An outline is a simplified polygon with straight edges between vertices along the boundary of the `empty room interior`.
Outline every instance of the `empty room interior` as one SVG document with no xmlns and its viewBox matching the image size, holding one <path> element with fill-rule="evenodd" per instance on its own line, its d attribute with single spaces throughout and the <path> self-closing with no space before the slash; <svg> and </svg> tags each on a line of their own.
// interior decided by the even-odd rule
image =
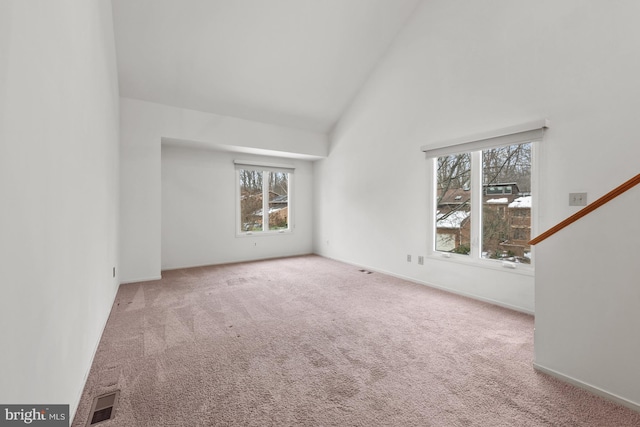
<svg viewBox="0 0 640 427">
<path fill-rule="evenodd" d="M 0 405 L 67 405 L 70 425 L 136 426 L 195 425 L 640 426 L 640 267 L 635 240 L 640 237 L 640 146 L 637 127 L 640 104 L 640 3 L 634 0 L 492 1 L 450 0 L 0 0 L 0 247 L 2 263 L 0 313 Z"/>
</svg>

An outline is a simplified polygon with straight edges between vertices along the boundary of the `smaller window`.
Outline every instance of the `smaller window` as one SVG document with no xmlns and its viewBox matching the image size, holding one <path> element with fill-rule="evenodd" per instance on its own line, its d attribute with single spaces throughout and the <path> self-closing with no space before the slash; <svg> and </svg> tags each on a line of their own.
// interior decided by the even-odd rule
<svg viewBox="0 0 640 427">
<path fill-rule="evenodd" d="M 239 205 L 238 225 L 237 229 L 240 234 L 249 234 L 267 232 L 282 232 L 290 230 L 291 218 L 291 192 L 290 192 L 293 168 L 289 169 L 279 168 L 269 165 L 256 165 L 250 162 L 236 162 L 236 170 Z"/>
</svg>

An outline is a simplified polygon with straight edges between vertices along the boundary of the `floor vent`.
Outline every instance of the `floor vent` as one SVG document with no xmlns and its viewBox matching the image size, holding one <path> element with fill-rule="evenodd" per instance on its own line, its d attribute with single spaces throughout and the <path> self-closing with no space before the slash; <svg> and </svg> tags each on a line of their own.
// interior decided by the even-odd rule
<svg viewBox="0 0 640 427">
<path fill-rule="evenodd" d="M 116 407 L 119 395 L 119 391 L 115 391 L 95 398 L 92 405 L 90 413 L 90 417 L 86 426 L 91 426 L 114 418 L 115 414 L 115 407 Z"/>
<path fill-rule="evenodd" d="M 367 274 L 372 274 L 372 272 L 367 270 L 361 269 L 362 270 L 358 270 L 361 272 Z"/>
</svg>

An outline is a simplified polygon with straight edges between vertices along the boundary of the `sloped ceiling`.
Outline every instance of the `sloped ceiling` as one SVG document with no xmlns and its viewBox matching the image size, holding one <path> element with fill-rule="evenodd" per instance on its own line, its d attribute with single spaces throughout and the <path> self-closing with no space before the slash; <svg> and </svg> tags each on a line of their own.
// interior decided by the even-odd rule
<svg viewBox="0 0 640 427">
<path fill-rule="evenodd" d="M 421 0 L 112 0 L 121 96 L 207 112 L 319 132 L 330 131 Z"/>
</svg>

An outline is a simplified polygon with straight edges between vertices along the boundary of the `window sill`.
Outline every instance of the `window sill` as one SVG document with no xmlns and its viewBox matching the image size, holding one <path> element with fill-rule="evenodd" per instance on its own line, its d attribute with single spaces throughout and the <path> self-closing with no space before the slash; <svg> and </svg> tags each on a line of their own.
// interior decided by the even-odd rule
<svg viewBox="0 0 640 427">
<path fill-rule="evenodd" d="M 530 265 L 505 261 L 486 259 L 474 259 L 465 255 L 445 253 L 446 252 L 434 252 L 427 258 L 432 260 L 441 261 L 481 268 L 499 271 L 506 273 L 522 275 L 533 277 L 535 274 L 535 269 L 533 265 Z"/>
<path fill-rule="evenodd" d="M 236 233 L 236 237 L 240 238 L 247 237 L 271 236 L 273 236 L 290 234 L 293 232 L 290 228 L 285 230 L 276 230 L 264 231 L 250 232 Z"/>
</svg>

